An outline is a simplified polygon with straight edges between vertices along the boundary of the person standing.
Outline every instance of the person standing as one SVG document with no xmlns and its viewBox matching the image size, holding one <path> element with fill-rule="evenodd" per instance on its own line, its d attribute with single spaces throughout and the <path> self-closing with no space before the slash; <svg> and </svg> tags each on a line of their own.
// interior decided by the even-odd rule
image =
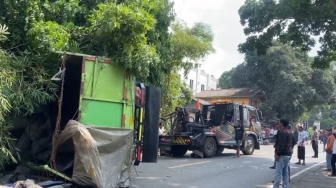
<svg viewBox="0 0 336 188">
<path fill-rule="evenodd" d="M 294 132 L 293 130 L 293 135 L 296 140 L 298 140 L 299 132 L 299 130 L 298 130 L 300 126 L 296 126 Z"/>
<path fill-rule="evenodd" d="M 333 147 L 332 155 L 331 160 L 332 173 L 328 176 L 332 176 L 332 177 L 336 176 L 336 165 L 335 167 L 336 159 L 336 139 L 335 139 L 334 140 Z M 332 135 L 333 137 L 336 138 L 336 134 L 335 130 Z"/>
<path fill-rule="evenodd" d="M 305 146 L 306 138 L 306 134 L 303 130 L 303 128 L 301 125 L 298 129 L 299 133 L 298 134 L 298 143 L 297 141 L 298 147 L 297 153 L 298 159 L 299 161 L 296 163 L 295 164 L 301 165 L 301 163 L 304 167 L 305 165 Z M 301 162 L 302 159 L 302 164 Z"/>
<path fill-rule="evenodd" d="M 236 155 L 233 157 L 238 157 L 239 159 L 240 155 L 240 146 L 241 146 L 244 134 L 244 128 L 241 121 L 239 120 L 237 120 L 237 125 L 233 125 L 233 126 L 235 130 L 235 137 L 237 150 L 236 151 Z"/>
<path fill-rule="evenodd" d="M 159 135 L 163 135 L 164 133 L 164 127 L 162 123 L 160 121 L 159 126 Z"/>
<path fill-rule="evenodd" d="M 275 154 L 276 154 L 277 139 L 278 135 L 277 137 L 277 131 L 276 133 L 273 129 L 273 133 L 275 132 L 274 136 L 273 134 L 274 142 Z M 270 167 L 270 169 L 275 169 L 276 165 L 276 161 L 274 158 L 274 162 L 273 166 Z M 277 130 L 277 127 L 275 127 L 275 130 Z M 279 124 L 278 122 L 276 126 Z"/>
<path fill-rule="evenodd" d="M 323 151 L 327 150 L 326 149 L 326 146 L 328 138 L 330 135 L 330 133 L 328 129 L 324 129 L 326 130 L 323 130 L 322 138 L 323 146 Z"/>
<path fill-rule="evenodd" d="M 250 126 L 250 128 L 249 126 L 250 130 L 253 130 L 254 129 L 253 122 L 255 121 L 255 117 L 257 116 L 254 115 L 250 116 L 249 120 Z"/>
<path fill-rule="evenodd" d="M 297 143 L 297 139 L 294 134 L 292 130 L 292 126 L 290 125 L 289 124 L 288 129 L 291 131 L 292 135 L 292 145 L 291 150 L 292 152 L 289 160 L 288 167 L 288 172 L 289 182 L 291 182 L 291 178 L 290 167 L 290 161 L 293 153 L 294 147 Z"/>
<path fill-rule="evenodd" d="M 318 158 L 318 139 L 319 141 L 318 137 L 319 138 L 317 130 L 317 127 L 315 126 L 313 126 L 313 131 L 311 145 L 312 143 L 312 147 L 314 151 L 314 156 L 311 157 L 313 158 Z"/>
<path fill-rule="evenodd" d="M 276 127 L 273 131 L 273 135 L 276 135 L 278 130 Z"/>
<path fill-rule="evenodd" d="M 164 127 L 162 123 L 163 122 L 159 122 L 159 136 L 164 135 Z M 159 157 L 161 155 L 163 155 L 161 151 L 160 142 L 160 137 L 158 137 L 158 153 Z"/>
<path fill-rule="evenodd" d="M 326 165 L 327 169 L 324 171 L 331 171 L 332 168 L 331 161 L 333 151 L 333 147 L 335 139 L 335 138 L 332 133 L 332 131 L 333 130 L 329 129 L 327 130 L 329 134 L 328 135 L 326 147 L 325 152 L 326 150 Z"/>
<path fill-rule="evenodd" d="M 273 134 L 274 132 L 274 127 L 272 126 L 269 132 L 270 132 L 270 137 L 275 135 Z"/>
<path fill-rule="evenodd" d="M 292 154 L 294 142 L 293 144 L 293 136 L 292 131 L 288 128 L 289 124 L 288 120 L 282 119 L 281 118 L 279 125 L 278 124 L 279 130 L 277 131 L 278 137 L 275 157 L 276 163 L 275 176 L 275 180 L 273 186 L 273 188 L 279 188 L 281 180 L 282 178 L 283 184 L 283 188 L 288 188 L 289 182 L 289 173 L 288 168 L 290 159 Z"/>
</svg>

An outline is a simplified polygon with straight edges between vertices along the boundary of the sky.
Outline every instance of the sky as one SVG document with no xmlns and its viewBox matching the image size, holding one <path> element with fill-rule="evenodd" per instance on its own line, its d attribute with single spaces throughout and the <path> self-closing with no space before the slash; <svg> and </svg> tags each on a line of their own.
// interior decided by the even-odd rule
<svg viewBox="0 0 336 188">
<path fill-rule="evenodd" d="M 246 38 L 243 31 L 244 27 L 240 23 L 240 19 L 238 13 L 239 8 L 244 4 L 245 0 L 171 0 L 175 3 L 174 8 L 178 18 L 184 20 L 190 27 L 196 22 L 202 22 L 211 26 L 214 34 L 214 42 L 213 44 L 216 52 L 206 57 L 202 64 L 201 69 L 205 70 L 206 73 L 213 75 L 218 79 L 224 71 L 228 71 L 244 61 L 244 55 L 238 52 L 238 44 L 245 42 Z M 315 56 L 321 44 L 318 43 L 308 54 L 311 56 Z M 316 36 L 314 39 L 318 39 Z"/>
<path fill-rule="evenodd" d="M 173 0 L 175 5 L 174 6 L 177 18 L 184 20 L 190 26 L 197 22 L 203 22 L 211 26 L 214 34 L 214 42 L 213 44 L 216 52 L 206 57 L 201 67 L 206 73 L 213 75 L 218 79 L 222 73 L 231 69 L 244 61 L 244 55 L 238 52 L 238 45 L 244 42 L 246 38 L 243 31 L 243 27 L 240 23 L 240 19 L 238 13 L 238 9 L 243 5 L 245 0 L 177 0 Z"/>
</svg>

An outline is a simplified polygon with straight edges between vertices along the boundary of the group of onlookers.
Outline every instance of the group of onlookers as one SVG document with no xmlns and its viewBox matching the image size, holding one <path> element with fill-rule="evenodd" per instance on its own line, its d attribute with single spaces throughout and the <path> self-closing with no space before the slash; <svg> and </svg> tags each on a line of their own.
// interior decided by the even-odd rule
<svg viewBox="0 0 336 188">
<path fill-rule="evenodd" d="M 294 164 L 301 165 L 305 166 L 305 146 L 308 142 L 308 138 L 309 134 L 305 131 L 304 130 L 302 126 L 300 126 L 298 127 L 297 144 L 297 152 L 298 162 Z M 313 128 L 313 132 L 311 138 L 311 143 L 314 153 L 315 154 L 311 157 L 314 158 L 318 158 L 318 144 L 319 136 L 316 125 Z M 301 162 L 302 159 L 302 164 Z"/>
<path fill-rule="evenodd" d="M 287 120 L 281 119 L 276 126 L 277 132 L 275 136 L 274 135 L 275 141 L 274 147 L 275 149 L 275 165 L 269 168 L 275 169 L 275 178 L 273 186 L 275 188 L 279 188 L 281 181 L 284 188 L 288 188 L 290 179 L 290 171 L 289 162 L 292 156 L 294 146 L 297 145 L 297 154 L 298 160 L 297 165 L 305 165 L 305 147 L 308 142 L 309 133 L 304 130 L 302 126 L 299 126 L 296 133 L 292 132 L 291 126 Z M 330 129 L 330 132 L 326 142 L 327 164 L 328 165 L 327 170 L 332 171 L 331 176 L 336 176 L 336 169 L 335 165 L 336 161 L 336 143 L 332 145 L 336 140 L 336 133 L 332 134 Z M 316 126 L 313 126 L 313 131 L 311 135 L 311 143 L 314 153 L 313 158 L 318 158 L 318 151 L 319 135 Z"/>
<path fill-rule="evenodd" d="M 324 131 L 324 133 L 326 137 L 326 142 L 324 150 L 326 153 L 326 163 L 327 169 L 324 171 L 328 171 L 332 173 L 328 176 L 336 176 L 336 169 L 335 165 L 336 161 L 336 130 L 334 129 L 328 129 Z"/>
</svg>

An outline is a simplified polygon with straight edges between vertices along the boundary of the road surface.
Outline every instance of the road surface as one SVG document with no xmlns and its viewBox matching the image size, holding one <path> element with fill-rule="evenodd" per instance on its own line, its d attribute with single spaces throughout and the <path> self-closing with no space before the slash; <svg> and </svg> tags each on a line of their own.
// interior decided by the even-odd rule
<svg viewBox="0 0 336 188">
<path fill-rule="evenodd" d="M 268 168 L 273 165 L 273 160 L 274 150 L 272 145 L 263 145 L 260 150 L 255 150 L 254 154 L 250 156 L 245 156 L 243 155 L 239 158 L 233 158 L 235 150 L 225 150 L 222 155 L 211 158 L 196 159 L 190 157 L 190 153 L 181 158 L 176 158 L 165 156 L 160 156 L 157 164 L 148 164 L 142 163 L 132 171 L 130 186 L 132 188 L 173 188 L 177 187 L 190 188 L 201 188 L 205 187 L 214 188 L 237 188 L 246 187 L 250 188 L 257 187 L 269 188 L 274 177 L 274 170 Z M 292 163 L 297 162 L 296 148 L 291 161 L 291 170 L 292 178 L 296 178 L 303 174 L 314 166 L 322 163 L 325 159 L 325 154 L 322 150 L 322 145 L 319 146 L 319 158 L 312 158 L 313 153 L 311 145 L 306 145 L 306 166 L 299 166 Z"/>
</svg>

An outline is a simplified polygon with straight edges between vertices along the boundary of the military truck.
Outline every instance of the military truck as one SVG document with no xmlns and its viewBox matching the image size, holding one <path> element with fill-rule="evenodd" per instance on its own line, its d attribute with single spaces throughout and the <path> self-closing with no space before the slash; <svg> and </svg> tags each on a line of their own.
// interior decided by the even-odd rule
<svg viewBox="0 0 336 188">
<path fill-rule="evenodd" d="M 241 121 L 244 127 L 244 135 L 242 143 L 240 146 L 242 151 L 245 155 L 252 155 L 255 149 L 260 149 L 260 142 L 262 139 L 261 130 L 262 132 L 261 123 L 262 113 L 256 108 L 252 106 L 230 102 L 231 101 L 226 101 L 219 103 L 214 103 L 210 105 L 203 105 L 203 110 L 188 110 L 185 108 L 176 108 L 175 116 L 170 116 L 170 120 L 171 128 L 168 134 L 159 136 L 161 153 L 176 156 L 182 156 L 186 154 L 188 150 L 193 151 L 192 157 L 198 156 L 203 157 L 211 157 L 217 154 L 221 154 L 225 148 L 230 149 L 237 149 L 235 138 L 235 132 L 233 124 L 237 124 L 239 119 Z M 166 117 L 161 119 L 165 122 L 169 122 Z"/>
</svg>

